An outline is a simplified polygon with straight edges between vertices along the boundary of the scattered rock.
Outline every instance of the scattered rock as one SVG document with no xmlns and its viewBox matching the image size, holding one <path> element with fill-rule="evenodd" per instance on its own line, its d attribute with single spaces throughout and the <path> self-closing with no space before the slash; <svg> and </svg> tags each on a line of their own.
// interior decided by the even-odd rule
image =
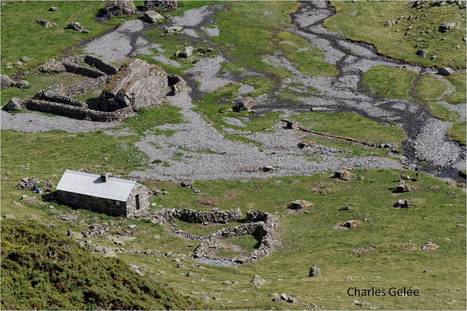
<svg viewBox="0 0 467 311">
<path fill-rule="evenodd" d="M 444 22 L 440 24 L 438 29 L 440 33 L 441 32 L 444 33 L 449 31 L 455 29 L 456 25 L 456 23 L 454 22 Z"/>
<path fill-rule="evenodd" d="M 4 111 L 11 112 L 20 111 L 24 108 L 23 104 L 23 100 L 19 99 L 21 98 L 14 97 L 10 99 L 10 101 L 2 108 Z"/>
<path fill-rule="evenodd" d="M 297 129 L 299 126 L 298 122 L 296 122 L 289 120 L 285 120 L 286 124 L 284 128 L 287 129 Z M 300 150 L 301 149 L 299 145 Z"/>
<path fill-rule="evenodd" d="M 395 208 L 408 208 L 410 207 L 409 202 L 408 200 L 404 199 L 400 199 L 392 206 Z"/>
<path fill-rule="evenodd" d="M 14 86 L 16 83 L 8 76 L 4 74 L 1 74 L 0 79 L 0 89 L 3 89 Z"/>
<path fill-rule="evenodd" d="M 352 253 L 358 255 L 365 255 L 371 252 L 377 248 L 375 247 L 370 245 L 370 246 L 360 248 L 356 248 L 352 249 Z"/>
<path fill-rule="evenodd" d="M 256 287 L 258 287 L 262 285 L 266 282 L 264 279 L 257 275 L 255 275 L 250 282 L 250 284 Z"/>
<path fill-rule="evenodd" d="M 283 293 L 280 295 L 280 299 L 289 303 L 294 303 L 296 302 L 295 298 L 294 298 L 291 296 L 285 293 Z"/>
<path fill-rule="evenodd" d="M 416 51 L 416 55 L 424 58 L 426 57 L 427 51 L 425 49 L 421 49 Z"/>
<path fill-rule="evenodd" d="M 351 178 L 351 174 L 350 170 L 349 170 L 345 168 L 344 169 L 336 171 L 332 177 L 335 178 L 342 180 L 350 180 Z"/>
<path fill-rule="evenodd" d="M 309 277 L 316 277 L 320 276 L 320 268 L 317 266 L 313 264 L 310 268 L 309 273 Z"/>
<path fill-rule="evenodd" d="M 260 169 L 264 172 L 270 172 L 274 170 L 275 168 L 272 166 L 264 166 Z"/>
<path fill-rule="evenodd" d="M 26 89 L 30 87 L 30 86 L 29 82 L 25 80 L 22 80 L 20 81 L 15 84 L 16 86 L 17 87 L 21 89 Z"/>
<path fill-rule="evenodd" d="M 39 70 L 42 72 L 51 73 L 56 73 L 65 72 L 66 70 L 66 68 L 63 63 L 54 59 L 51 59 L 41 66 Z"/>
<path fill-rule="evenodd" d="M 454 70 L 448 67 L 442 67 L 438 69 L 437 73 L 441 75 L 448 76 L 446 75 L 450 75 L 454 73 Z"/>
<path fill-rule="evenodd" d="M 421 250 L 430 252 L 433 251 L 437 250 L 439 247 L 439 245 L 435 244 L 432 240 L 428 240 L 423 246 L 422 244 Z"/>
<path fill-rule="evenodd" d="M 410 191 L 410 187 L 408 186 L 404 180 L 400 180 L 397 186 L 393 188 L 393 193 L 401 193 L 408 192 Z"/>
<path fill-rule="evenodd" d="M 232 106 L 233 111 L 237 112 L 248 111 L 252 111 L 255 106 L 255 102 L 253 98 L 249 97 L 245 97 L 238 100 L 237 101 L 233 107 Z"/>
<path fill-rule="evenodd" d="M 56 26 L 56 23 L 51 22 L 45 19 L 38 19 L 37 18 L 36 23 L 44 27 L 45 28 L 50 28 Z"/>
<path fill-rule="evenodd" d="M 128 15 L 132 15 L 136 13 L 136 9 L 133 0 L 115 0 L 111 1 L 108 1 L 105 6 L 104 8 L 100 9 L 97 15 L 96 16 L 109 18 L 115 16 Z"/>
<path fill-rule="evenodd" d="M 176 57 L 185 58 L 190 58 L 193 54 L 193 47 L 191 46 L 186 46 L 183 51 L 177 51 L 176 53 Z"/>
<path fill-rule="evenodd" d="M 164 16 L 159 13 L 155 11 L 149 10 L 150 11 L 146 11 L 141 18 L 143 21 L 154 24 L 162 20 L 164 20 Z"/>
<path fill-rule="evenodd" d="M 165 27 L 164 30 L 166 33 L 171 34 L 177 34 L 182 32 L 183 31 L 183 27 L 179 26 L 173 26 L 169 27 Z"/>
<path fill-rule="evenodd" d="M 289 209 L 295 209 L 293 210 L 308 208 L 313 206 L 313 203 L 305 200 L 293 200 L 288 206 Z"/>
<path fill-rule="evenodd" d="M 281 300 L 281 296 L 277 293 L 274 293 L 272 296 L 272 301 L 277 303 L 278 302 L 282 301 Z"/>
<path fill-rule="evenodd" d="M 356 220 L 349 220 L 342 223 L 338 223 L 335 227 L 335 228 L 340 229 L 353 229 L 359 226 L 361 224 Z"/>
<path fill-rule="evenodd" d="M 80 24 L 81 23 L 75 22 L 69 22 L 65 28 L 65 29 L 69 29 L 82 33 L 88 33 L 91 32 L 87 29 L 83 28 Z"/>
<path fill-rule="evenodd" d="M 349 206 L 344 206 L 338 209 L 339 212 L 350 211 L 351 209 L 351 207 Z"/>
<path fill-rule="evenodd" d="M 130 270 L 140 275 L 142 275 L 142 274 L 141 270 L 139 266 L 134 264 L 130 264 L 129 266 Z"/>
</svg>

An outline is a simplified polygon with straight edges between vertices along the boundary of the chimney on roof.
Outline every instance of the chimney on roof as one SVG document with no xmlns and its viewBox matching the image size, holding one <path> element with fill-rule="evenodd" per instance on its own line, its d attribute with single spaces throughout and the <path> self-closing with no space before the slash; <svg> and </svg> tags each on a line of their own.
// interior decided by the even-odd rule
<svg viewBox="0 0 467 311">
<path fill-rule="evenodd" d="M 108 173 L 104 173 L 100 175 L 101 182 L 107 182 L 109 175 Z"/>
</svg>

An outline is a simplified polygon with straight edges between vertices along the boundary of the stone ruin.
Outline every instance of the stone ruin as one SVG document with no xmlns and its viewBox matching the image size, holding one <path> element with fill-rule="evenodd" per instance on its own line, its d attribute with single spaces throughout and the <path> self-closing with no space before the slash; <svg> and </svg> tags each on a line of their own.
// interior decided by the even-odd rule
<svg viewBox="0 0 467 311">
<path fill-rule="evenodd" d="M 108 63 L 92 55 L 70 56 L 59 61 L 52 59 L 41 67 L 40 71 L 51 73 L 68 72 L 87 77 L 71 85 L 55 84 L 44 90 L 40 90 L 30 99 L 24 101 L 14 98 L 14 105 L 6 105 L 5 110 L 13 107 L 17 110 L 23 108 L 65 116 L 78 119 L 105 122 L 122 120 L 143 108 L 160 104 L 166 100 L 166 96 L 176 95 L 186 87 L 184 80 L 176 75 L 169 75 L 159 66 L 150 64 L 140 59 L 129 59 L 119 67 Z M 100 95 L 91 101 L 83 102 L 73 97 L 98 90 L 102 90 Z"/>
<path fill-rule="evenodd" d="M 196 240 L 201 241 L 200 245 L 193 251 L 193 258 L 203 262 L 224 265 L 231 265 L 240 264 L 251 261 L 255 261 L 267 255 L 280 244 L 278 237 L 278 221 L 277 217 L 271 214 L 256 210 L 247 212 L 245 219 L 241 219 L 242 216 L 239 209 L 235 209 L 227 211 L 222 211 L 218 209 L 214 209 L 210 212 L 200 211 L 188 209 L 162 209 L 157 212 L 147 217 L 153 222 L 159 224 L 168 224 L 173 218 L 192 223 L 208 224 L 211 223 L 226 223 L 234 221 L 244 221 L 239 225 L 234 227 L 221 229 L 207 236 L 198 236 L 178 229 L 172 226 L 171 230 L 174 235 L 190 240 Z M 218 257 L 211 254 L 218 248 L 221 241 L 230 238 L 249 234 L 253 235 L 258 242 L 258 246 L 249 255 L 239 258 L 230 258 Z"/>
<path fill-rule="evenodd" d="M 113 16 L 132 15 L 136 13 L 136 8 L 133 2 L 133 0 L 113 0 L 111 1 L 107 1 L 104 8 L 100 9 L 97 14 L 98 17 L 112 18 Z"/>
<path fill-rule="evenodd" d="M 167 10 L 173 10 L 177 9 L 178 5 L 178 1 L 176 0 L 144 0 L 144 5 L 145 9 L 150 10 L 164 9 Z"/>
</svg>

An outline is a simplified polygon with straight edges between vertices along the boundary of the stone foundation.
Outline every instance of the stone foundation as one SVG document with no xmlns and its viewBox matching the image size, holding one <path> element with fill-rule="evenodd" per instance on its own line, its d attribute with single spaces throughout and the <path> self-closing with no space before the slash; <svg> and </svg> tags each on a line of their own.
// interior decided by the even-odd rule
<svg viewBox="0 0 467 311">
<path fill-rule="evenodd" d="M 178 229 L 173 226 L 171 228 L 172 233 L 182 238 L 190 240 L 198 240 L 202 243 L 194 250 L 193 257 L 202 262 L 224 265 L 232 264 L 240 264 L 251 261 L 255 261 L 267 255 L 281 244 L 277 238 L 278 220 L 274 215 L 260 211 L 249 211 L 244 219 L 245 223 L 239 225 L 231 228 L 224 228 L 213 233 L 207 236 L 198 236 Z M 239 209 L 235 209 L 227 211 L 221 211 L 215 208 L 212 212 L 208 212 L 186 209 L 162 209 L 156 213 L 145 216 L 153 222 L 159 224 L 167 224 L 172 219 L 176 218 L 187 222 L 208 224 L 209 223 L 226 223 L 241 220 L 241 214 Z M 220 240 L 250 234 L 254 236 L 257 241 L 259 246 L 247 256 L 239 258 L 229 258 L 217 257 L 210 255 L 218 248 Z"/>
</svg>

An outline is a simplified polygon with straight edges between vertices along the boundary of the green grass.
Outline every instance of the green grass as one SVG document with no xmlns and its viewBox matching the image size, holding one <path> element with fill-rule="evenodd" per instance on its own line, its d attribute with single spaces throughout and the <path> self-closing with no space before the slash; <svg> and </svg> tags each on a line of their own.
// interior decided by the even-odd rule
<svg viewBox="0 0 467 311">
<path fill-rule="evenodd" d="M 396 68 L 378 65 L 379 66 L 374 66 L 363 75 L 362 82 L 363 86 L 373 95 L 384 98 L 403 99 L 409 99 L 410 97 L 409 91 L 413 80 L 417 74 L 414 72 L 403 69 Z"/>
<path fill-rule="evenodd" d="M 453 140 L 456 141 L 465 146 L 466 144 L 466 129 L 467 125 L 466 122 L 458 122 L 460 123 L 456 123 L 449 129 L 448 133 L 448 137 Z"/>
<path fill-rule="evenodd" d="M 212 198 L 221 209 L 240 207 L 243 213 L 249 209 L 260 209 L 274 213 L 279 217 L 282 246 L 270 255 L 256 262 L 232 268 L 207 266 L 195 271 L 198 275 L 195 289 L 187 289 L 203 295 L 208 292 L 217 298 L 210 303 L 211 308 L 253 308 L 268 309 L 276 307 L 299 309 L 305 309 L 313 302 L 323 309 L 359 309 L 351 303 L 354 298 L 346 295 L 347 287 L 371 287 L 410 286 L 420 289 L 422 296 L 417 298 L 371 297 L 357 298 L 383 309 L 415 309 L 438 308 L 461 309 L 465 307 L 465 239 L 464 228 L 456 225 L 465 223 L 465 194 L 454 186 L 422 174 L 420 181 L 409 183 L 415 190 L 403 195 L 394 195 L 389 189 L 395 185 L 400 171 L 373 170 L 369 171 L 354 171 L 354 176 L 362 176 L 347 183 L 329 178 L 330 173 L 301 177 L 272 178 L 264 180 L 195 182 L 194 186 L 207 196 Z M 170 207 L 198 208 L 197 195 L 169 183 L 159 183 L 159 187 L 167 189 L 170 194 L 156 198 L 158 205 Z M 193 271 L 189 261 L 185 262 L 186 269 L 176 269 L 170 262 L 160 261 L 156 263 L 141 259 L 147 266 L 167 271 L 165 279 L 178 282 L 179 290 L 193 283 L 183 273 Z M 315 204 L 313 210 L 307 213 L 290 214 L 286 207 L 289 202 L 296 199 L 310 200 Z M 269 300 L 272 292 L 285 292 L 297 297 L 299 304 L 275 305 Z M 348 231 L 334 230 L 334 224 L 353 218 L 363 223 L 357 230 Z M 184 240 L 173 239 L 160 244 L 156 241 L 152 242 L 152 248 L 183 250 Z M 396 210 L 391 205 L 401 197 L 410 199 L 414 207 L 407 210 Z M 377 249 L 367 256 L 352 255 L 352 248 L 368 246 L 371 242 Z M 267 281 L 259 290 L 251 292 L 249 282 L 255 273 Z M 429 239 L 440 245 L 440 249 L 432 254 L 421 251 L 419 247 Z M 307 278 L 308 270 L 313 263 L 321 267 L 321 276 L 315 279 Z M 225 280 L 238 281 L 238 286 L 232 288 L 218 285 Z M 350 204 L 351 212 L 338 212 L 339 207 Z M 345 279 L 350 276 L 354 280 L 346 283 Z M 187 254 L 193 249 L 185 246 Z"/>
<path fill-rule="evenodd" d="M 450 75 L 446 77 L 456 88 L 456 92 L 446 98 L 447 101 L 452 104 L 466 103 L 466 73 L 464 72 L 465 73 L 461 73 Z"/>
<path fill-rule="evenodd" d="M 324 52 L 311 46 L 307 41 L 298 35 L 292 33 L 283 31 L 277 34 L 278 45 L 280 50 L 286 57 L 302 74 L 310 76 L 336 76 L 338 73 L 336 67 L 324 60 Z"/>
<path fill-rule="evenodd" d="M 77 243 L 56 230 L 33 221 L 3 220 L 2 225 L 2 282 L 1 286 L 2 294 L 1 309 L 161 309 L 174 309 L 195 308 L 200 306 L 199 302 L 185 297 L 166 286 L 144 278 L 131 271 L 122 260 L 111 258 L 102 258 L 79 247 Z"/>
<path fill-rule="evenodd" d="M 446 90 L 446 86 L 440 81 L 431 75 L 422 75 L 419 79 L 416 88 L 416 98 L 421 101 L 434 101 L 439 100 Z"/>
<path fill-rule="evenodd" d="M 260 2 L 234 2 L 228 4 L 228 10 L 219 12 L 216 17 L 216 22 L 220 32 L 220 36 L 213 38 L 213 41 L 228 47 L 225 51 L 230 61 L 241 67 L 250 68 L 256 71 L 265 73 L 274 73 L 275 69 L 268 65 L 261 60 L 263 56 L 273 54 L 275 34 L 283 27 L 291 23 L 289 13 L 293 12 L 297 7 L 296 3 L 280 1 L 268 2 L 268 14 L 264 14 L 264 4 Z"/>
<path fill-rule="evenodd" d="M 97 12 L 105 3 L 97 1 L 84 1 L 35 1 L 31 2 L 11 1 L 2 6 L 1 14 L 2 44 L 1 48 L 2 58 L 2 73 L 9 74 L 15 72 L 29 70 L 45 62 L 50 58 L 55 58 L 63 52 L 70 53 L 73 46 L 79 42 L 92 38 L 107 30 L 116 26 L 125 19 L 116 18 L 103 22 L 99 22 L 94 18 Z M 67 22 L 75 21 L 91 31 L 87 34 L 65 29 Z M 46 29 L 34 22 L 41 17 L 56 23 L 56 27 Z M 21 67 L 5 68 L 8 62 L 16 63 L 23 55 L 31 59 Z M 47 11 L 52 6 L 57 6 L 60 10 L 53 12 Z"/>
<path fill-rule="evenodd" d="M 123 121 L 123 126 L 131 129 L 140 135 L 147 134 L 148 131 L 157 132 L 154 128 L 165 124 L 175 124 L 183 122 L 183 118 L 180 112 L 180 109 L 176 107 L 164 104 L 160 106 L 148 108 L 138 111 L 137 115 L 128 118 Z"/>
<path fill-rule="evenodd" d="M 366 42 L 374 44 L 379 53 L 407 62 L 419 64 L 427 67 L 446 66 L 457 68 L 465 68 L 466 56 L 465 42 L 461 41 L 466 34 L 465 9 L 459 9 L 456 4 L 420 9 L 410 8 L 410 3 L 403 1 L 330 1 L 338 13 L 325 21 L 325 26 L 331 30 L 340 33 L 353 40 Z M 458 26 L 456 30 L 441 34 L 438 29 L 440 23 L 445 21 L 456 22 Z M 396 20 L 399 16 L 404 16 L 398 24 L 390 27 L 384 27 L 385 21 Z M 416 51 L 420 49 L 427 49 L 427 57 L 423 58 L 416 55 Z M 408 16 L 415 17 L 408 20 Z"/>
<path fill-rule="evenodd" d="M 268 94 L 273 88 L 273 83 L 270 79 L 263 77 L 250 77 L 240 81 L 244 84 L 250 85 L 254 87 L 255 89 L 251 92 L 245 95 L 251 96 L 252 97 L 256 97 L 263 94 Z"/>
<path fill-rule="evenodd" d="M 400 128 L 394 125 L 382 125 L 365 117 L 359 115 L 355 113 L 347 112 L 330 113 L 322 112 L 307 112 L 294 115 L 291 119 L 298 121 L 302 127 L 321 132 L 348 137 L 378 144 L 383 143 L 388 143 L 400 145 L 401 141 L 405 139 L 404 131 Z"/>
<path fill-rule="evenodd" d="M 2 196 L 14 188 L 21 177 L 34 176 L 41 178 L 50 178 L 56 183 L 65 169 L 72 169 L 77 170 L 84 169 L 96 172 L 107 171 L 119 175 L 125 175 L 134 170 L 144 167 L 146 159 L 144 155 L 135 148 L 134 144 L 137 140 L 137 136 L 113 137 L 100 132 L 80 133 L 73 134 L 57 131 L 31 134 L 7 130 L 1 132 L 1 141 L 2 145 L 1 154 L 2 161 L 1 165 L 3 178 L 7 182 L 2 188 Z"/>
</svg>

